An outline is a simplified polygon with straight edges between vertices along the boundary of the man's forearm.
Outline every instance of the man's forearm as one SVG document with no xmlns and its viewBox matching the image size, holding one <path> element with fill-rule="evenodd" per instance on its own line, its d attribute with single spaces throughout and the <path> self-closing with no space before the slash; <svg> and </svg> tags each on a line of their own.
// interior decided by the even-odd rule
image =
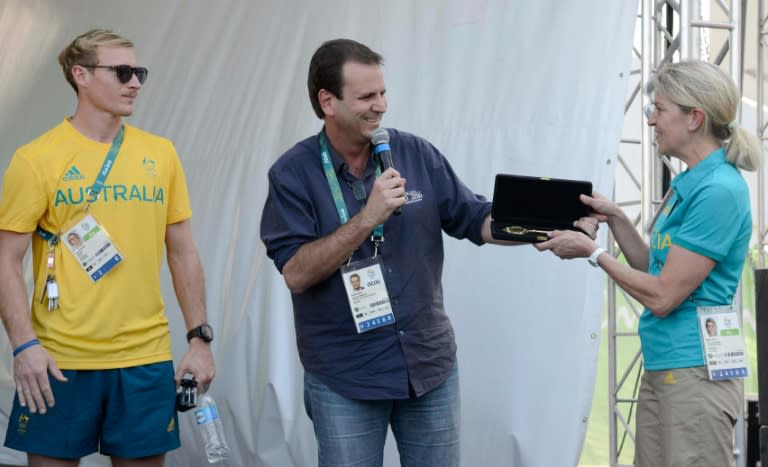
<svg viewBox="0 0 768 467">
<path fill-rule="evenodd" d="M 35 333 L 30 318 L 26 286 L 23 277 L 23 269 L 21 263 L 16 264 L 8 258 L 2 258 L 0 265 L 0 314 L 13 348 L 17 347 L 23 343 L 35 337 Z"/>
<path fill-rule="evenodd" d="M 168 262 L 172 277 L 175 293 L 181 309 L 187 329 L 191 328 L 207 321 L 204 276 L 202 266 L 197 252 L 193 250 L 178 254 L 168 254 Z"/>
<path fill-rule="evenodd" d="M 289 289 L 294 293 L 299 293 L 331 276 L 342 264 L 348 260 L 363 241 L 371 237 L 372 228 L 359 213 L 329 235 L 303 245 L 285 265 L 282 272 Z"/>
</svg>

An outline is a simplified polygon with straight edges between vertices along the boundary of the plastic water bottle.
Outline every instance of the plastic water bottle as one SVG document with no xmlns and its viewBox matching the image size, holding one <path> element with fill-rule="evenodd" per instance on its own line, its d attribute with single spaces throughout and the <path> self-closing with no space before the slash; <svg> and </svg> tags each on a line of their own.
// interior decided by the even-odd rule
<svg viewBox="0 0 768 467">
<path fill-rule="evenodd" d="M 207 459 L 209 463 L 215 463 L 229 458 L 230 450 L 226 441 L 223 427 L 215 401 L 208 393 L 203 393 L 198 399 L 198 405 L 194 412 L 196 421 L 202 435 Z"/>
</svg>

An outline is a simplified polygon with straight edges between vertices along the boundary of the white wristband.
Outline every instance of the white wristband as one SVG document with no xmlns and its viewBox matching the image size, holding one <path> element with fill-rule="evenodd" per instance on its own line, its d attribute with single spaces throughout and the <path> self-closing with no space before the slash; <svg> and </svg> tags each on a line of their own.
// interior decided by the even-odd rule
<svg viewBox="0 0 768 467">
<path fill-rule="evenodd" d="M 596 268 L 599 266 L 598 262 L 598 258 L 602 253 L 606 253 L 605 252 L 604 248 L 598 247 L 588 258 L 588 260 L 589 264 Z"/>
</svg>

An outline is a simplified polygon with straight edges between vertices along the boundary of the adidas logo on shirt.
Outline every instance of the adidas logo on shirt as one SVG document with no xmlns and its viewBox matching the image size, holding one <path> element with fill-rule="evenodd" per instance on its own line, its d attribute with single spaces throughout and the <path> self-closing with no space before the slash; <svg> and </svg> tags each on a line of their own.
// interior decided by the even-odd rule
<svg viewBox="0 0 768 467">
<path fill-rule="evenodd" d="M 85 178 L 76 167 L 76 166 L 73 165 L 65 174 L 62 180 L 66 182 L 67 181 L 71 181 L 84 180 Z"/>
</svg>

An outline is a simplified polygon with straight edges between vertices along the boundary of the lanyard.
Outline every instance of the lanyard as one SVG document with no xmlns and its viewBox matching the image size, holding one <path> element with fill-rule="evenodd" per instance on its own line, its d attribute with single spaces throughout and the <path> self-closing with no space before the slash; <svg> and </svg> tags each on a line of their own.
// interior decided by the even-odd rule
<svg viewBox="0 0 768 467">
<path fill-rule="evenodd" d="M 96 179 L 93 184 L 87 191 L 90 198 L 87 202 L 85 210 L 87 212 L 91 204 L 97 200 L 102 189 L 105 181 L 113 166 L 122 144 L 124 137 L 124 126 L 122 126 L 115 137 L 98 174 Z"/>
<path fill-rule="evenodd" d="M 122 125 L 114 139 L 95 181 L 92 186 L 87 189 L 87 194 L 90 196 L 86 203 L 85 212 L 87 212 L 91 204 L 96 201 L 103 187 L 107 177 L 111 170 L 122 145 L 125 131 Z M 55 245 L 58 241 L 58 236 L 38 226 L 35 232 L 51 245 Z"/>
<path fill-rule="evenodd" d="M 334 170 L 324 131 L 319 132 L 320 154 L 324 171 L 336 208 L 338 212 L 341 224 L 346 223 L 349 219 L 349 214 L 341 192 L 341 188 Z M 376 245 L 377 249 L 379 244 L 385 239 L 383 233 L 384 229 L 383 224 L 379 224 L 373 231 L 371 239 Z M 376 174 L 377 178 L 381 173 L 379 167 L 376 167 Z"/>
</svg>

